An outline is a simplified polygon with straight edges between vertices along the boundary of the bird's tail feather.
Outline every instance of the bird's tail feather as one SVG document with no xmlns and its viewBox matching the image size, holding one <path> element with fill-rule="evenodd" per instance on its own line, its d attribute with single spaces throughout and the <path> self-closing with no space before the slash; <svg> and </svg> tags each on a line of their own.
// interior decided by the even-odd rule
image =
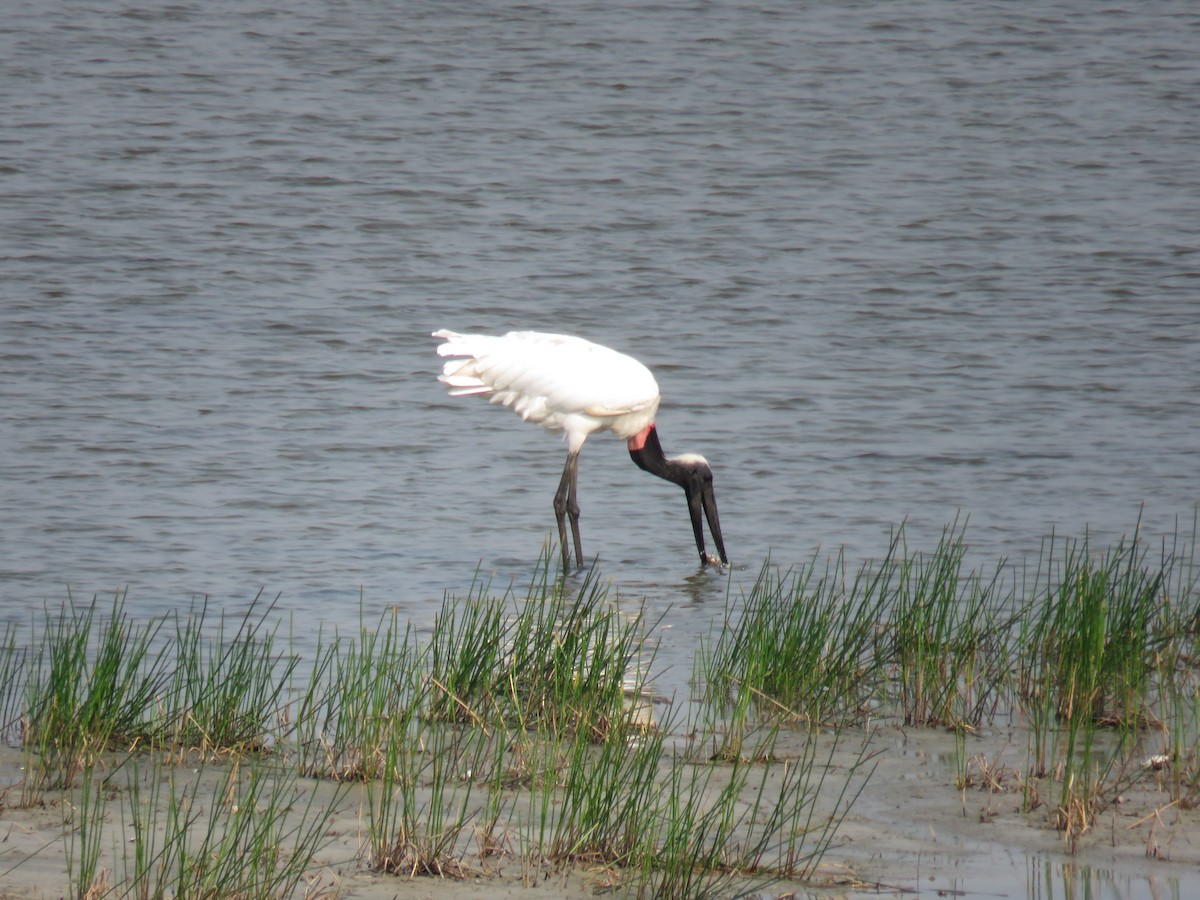
<svg viewBox="0 0 1200 900">
<path fill-rule="evenodd" d="M 451 396 L 461 396 L 492 393 L 493 388 L 472 371 L 477 356 L 485 349 L 483 345 L 494 337 L 483 335 L 466 335 L 444 329 L 434 332 L 432 336 L 445 339 L 446 342 L 438 346 L 437 351 L 440 356 L 461 357 L 449 360 L 444 364 L 443 373 L 438 380 L 447 385 Z"/>
</svg>

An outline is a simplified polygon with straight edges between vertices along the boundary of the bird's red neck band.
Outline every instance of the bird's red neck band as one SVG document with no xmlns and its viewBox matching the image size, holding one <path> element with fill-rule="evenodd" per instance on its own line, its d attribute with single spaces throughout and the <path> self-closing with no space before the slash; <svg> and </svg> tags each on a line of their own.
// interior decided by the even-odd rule
<svg viewBox="0 0 1200 900">
<path fill-rule="evenodd" d="M 652 423 L 628 440 L 628 448 L 631 452 L 643 449 L 649 436 L 655 429 L 655 424 Z"/>
</svg>

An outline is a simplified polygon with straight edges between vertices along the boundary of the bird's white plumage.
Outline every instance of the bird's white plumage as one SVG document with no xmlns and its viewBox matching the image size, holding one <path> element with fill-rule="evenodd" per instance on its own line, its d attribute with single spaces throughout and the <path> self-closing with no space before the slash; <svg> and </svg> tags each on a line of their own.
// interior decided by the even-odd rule
<svg viewBox="0 0 1200 900">
<path fill-rule="evenodd" d="M 481 394 L 516 411 L 524 419 L 566 436 L 570 451 L 577 452 L 591 432 L 608 429 L 624 440 L 633 437 L 654 422 L 659 402 L 658 387 L 650 371 L 636 359 L 574 336 L 533 332 L 511 332 L 502 336 L 463 334 L 441 329 L 432 335 L 446 341 L 438 347 L 439 356 L 454 357 L 446 362 L 440 380 L 449 386 L 452 395 Z"/>
</svg>

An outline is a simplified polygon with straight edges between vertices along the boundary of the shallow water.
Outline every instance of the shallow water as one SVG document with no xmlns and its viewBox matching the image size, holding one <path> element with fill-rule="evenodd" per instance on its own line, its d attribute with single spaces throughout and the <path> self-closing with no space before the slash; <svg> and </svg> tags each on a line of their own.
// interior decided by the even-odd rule
<svg viewBox="0 0 1200 900">
<path fill-rule="evenodd" d="M 151 9 L 43 4 L 0 25 L 0 273 L 0 546 L 0 618 L 22 620 L 28 605 L 128 587 L 130 605 L 157 613 L 202 594 L 240 606 L 262 588 L 305 629 L 400 604 L 423 628 L 446 591 L 463 592 L 475 576 L 524 583 L 553 525 L 549 502 L 564 458 L 554 439 L 481 402 L 444 396 L 430 331 L 529 328 L 577 333 L 633 353 L 655 369 L 664 398 L 658 423 L 668 452 L 701 451 L 714 463 L 720 506 L 736 596 L 766 556 L 784 567 L 844 546 L 851 561 L 884 553 L 889 530 L 906 519 L 911 544 L 927 548 L 961 511 L 978 559 L 1033 553 L 1052 529 L 1108 543 L 1142 523 L 1148 535 L 1189 531 L 1200 493 L 1194 454 L 1200 445 L 1200 167 L 1200 30 L 1188 4 L 1071 5 L 1047 14 L 1041 4 L 626 5 L 571 2 L 497 10 L 492 4 L 301 3 L 278 7 L 217 1 Z M 728 579 L 695 571 L 690 529 L 678 490 L 634 469 L 620 443 L 599 435 L 585 449 L 580 480 L 584 545 L 622 596 L 646 599 L 689 648 L 724 604 Z"/>
</svg>

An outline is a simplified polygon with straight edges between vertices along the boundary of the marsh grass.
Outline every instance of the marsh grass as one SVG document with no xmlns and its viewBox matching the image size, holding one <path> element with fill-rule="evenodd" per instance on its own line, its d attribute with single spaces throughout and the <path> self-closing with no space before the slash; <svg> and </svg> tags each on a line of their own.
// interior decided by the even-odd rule
<svg viewBox="0 0 1200 900">
<path fill-rule="evenodd" d="M 1165 777 L 1172 801 L 1187 809 L 1200 808 L 1200 598 L 1197 594 L 1196 546 L 1194 541 L 1181 548 L 1177 537 L 1171 548 L 1163 547 L 1161 568 L 1169 573 L 1160 610 L 1161 634 L 1154 643 L 1151 703 L 1159 711 L 1159 744 L 1153 748 L 1150 767 L 1157 772 L 1166 771 Z M 1154 762 L 1164 759 L 1167 765 L 1155 768 Z"/>
<path fill-rule="evenodd" d="M 875 706 L 875 692 L 882 678 L 882 659 L 878 653 L 879 627 L 885 601 L 879 574 L 866 566 L 848 580 L 842 555 L 822 568 L 816 558 L 797 572 L 777 573 L 765 562 L 748 596 L 727 604 L 724 623 L 710 648 L 704 649 L 702 675 L 709 701 L 724 704 L 739 694 L 759 697 L 776 707 L 786 708 L 796 719 L 813 723 L 856 723 L 868 718 Z"/>
<path fill-rule="evenodd" d="M 873 771 L 863 745 L 856 759 L 840 775 L 836 792 L 824 790 L 839 745 L 836 737 L 828 742 L 823 760 L 819 732 L 811 731 L 798 756 L 780 757 L 775 752 L 775 739 L 780 733 L 776 726 L 762 743 L 762 759 L 735 758 L 725 765 L 676 756 L 666 778 L 659 811 L 660 831 L 644 848 L 636 895 L 658 897 L 713 897 L 758 893 L 783 878 L 810 878 L 843 821 Z M 831 794 L 833 803 L 819 804 Z"/>
<path fill-rule="evenodd" d="M 97 776 L 94 766 L 89 765 L 82 773 L 82 786 L 76 803 L 63 803 L 61 807 L 68 846 L 66 860 L 68 880 L 78 897 L 101 896 L 107 891 L 109 883 L 109 871 L 101 866 L 105 818 L 107 807 L 104 796 L 105 782 Z"/>
<path fill-rule="evenodd" d="M 1086 540 L 1057 542 L 1049 541 L 1038 577 L 1043 590 L 1029 606 L 1022 626 L 1023 648 L 1018 677 L 1019 697 L 1031 724 L 1030 788 L 1037 788 L 1034 779 L 1045 779 L 1051 788 L 1048 801 L 1056 826 L 1071 840 L 1089 830 L 1130 767 L 1140 729 L 1160 721 L 1150 701 L 1156 659 L 1171 647 L 1164 592 L 1172 564 L 1168 558 L 1151 565 L 1146 548 L 1134 540 L 1099 553 L 1091 551 Z"/>
<path fill-rule="evenodd" d="M 708 756 L 710 760 L 728 762 L 747 759 L 765 762 L 769 753 L 773 737 L 777 731 L 779 715 L 791 718 L 791 711 L 782 705 L 777 707 L 775 716 L 769 715 L 771 701 L 748 683 L 730 678 L 732 694 L 723 704 L 705 704 L 701 709 L 697 732 L 710 737 L 711 745 Z"/>
<path fill-rule="evenodd" d="M 798 720 L 842 726 L 858 724 L 873 716 L 899 715 L 906 724 L 978 727 L 1001 706 L 1011 664 L 1008 631 L 1014 618 L 1014 594 L 1003 582 L 1003 563 L 989 576 L 964 571 L 965 524 L 947 527 L 938 546 L 930 555 L 908 550 L 902 527 L 894 535 L 882 560 L 865 563 L 850 577 L 842 555 L 822 564 L 815 558 L 799 570 L 777 574 L 765 563 L 748 596 L 727 605 L 725 621 L 710 648 L 704 648 L 700 673 L 710 702 L 732 703 L 735 719 L 747 692 L 758 699 L 761 712 L 786 710 Z"/>
<path fill-rule="evenodd" d="M 150 766 L 144 786 L 141 767 L 132 765 L 123 810 L 132 826 L 133 840 L 124 845 L 122 890 L 126 896 L 142 898 L 177 897 L 230 897 L 267 900 L 291 895 L 304 878 L 316 853 L 329 839 L 326 831 L 341 794 L 319 804 L 313 791 L 304 789 L 294 775 L 270 760 L 248 759 L 222 768 L 221 777 L 206 794 L 203 790 L 203 765 L 196 772 L 172 767 L 164 773 Z"/>
<path fill-rule="evenodd" d="M 871 718 L 894 718 L 908 725 L 952 727 L 961 736 L 1016 715 L 1028 725 L 1028 759 L 1023 784 L 1027 809 L 1045 805 L 1053 823 L 1073 841 L 1141 770 L 1137 755 L 1154 729 L 1162 733 L 1160 754 L 1171 759 L 1175 795 L 1182 802 L 1195 796 L 1200 627 L 1193 535 L 1189 555 L 1181 554 L 1178 541 L 1155 558 L 1136 537 L 1099 552 L 1083 541 L 1049 540 L 1030 572 L 1002 561 L 992 570 L 968 570 L 965 525 L 954 522 L 929 554 L 910 550 L 899 528 L 882 560 L 866 563 L 850 578 L 841 557 L 780 575 L 765 564 L 748 595 L 728 605 L 723 626 L 697 657 L 696 680 L 705 686 L 705 699 L 728 728 L 714 754 L 729 760 L 744 759 L 755 724 L 779 715 L 846 728 Z M 964 743 L 956 779 L 967 781 Z"/>
<path fill-rule="evenodd" d="M 222 613 L 217 618 L 214 635 L 209 633 L 208 600 L 176 623 L 175 664 L 164 710 L 161 742 L 218 753 L 241 752 L 265 749 L 276 730 L 274 725 L 286 706 L 284 691 L 299 660 L 281 649 L 277 640 L 280 625 L 268 623 L 276 601 L 264 604 L 260 593 L 240 618 Z M 231 622 L 237 624 L 231 635 L 227 630 Z"/>
<path fill-rule="evenodd" d="M 23 729 L 22 721 L 24 705 L 19 687 L 23 684 L 28 649 L 17 644 L 17 629 L 14 623 L 10 622 L 5 624 L 3 635 L 0 639 L 0 741 L 12 741 L 19 740 Z"/>
<path fill-rule="evenodd" d="M 635 860 L 649 830 L 653 827 L 659 792 L 659 764 L 663 754 L 664 731 L 655 730 L 629 742 L 622 731 L 612 730 L 600 742 L 593 742 L 587 732 L 575 731 L 566 751 L 561 789 L 539 791 L 539 822 L 553 821 L 553 826 L 540 842 L 547 857 L 554 863 L 581 863 L 623 867 Z M 545 807 L 549 803 L 555 804 L 554 815 Z"/>
<path fill-rule="evenodd" d="M 1152 759 L 1167 763 L 1156 767 L 1167 771 L 1171 799 L 1185 809 L 1200 808 L 1200 740 L 1196 737 L 1200 729 L 1200 662 L 1186 645 L 1189 640 L 1167 642 L 1156 654 L 1157 675 L 1155 679 L 1157 708 L 1163 710 L 1157 730 L 1160 742 L 1153 748 Z"/>
<path fill-rule="evenodd" d="M 62 811 L 66 870 L 73 898 L 116 896 L 137 898 L 196 897 L 272 900 L 293 895 L 312 868 L 314 856 L 330 841 L 329 828 L 334 812 L 344 800 L 344 790 L 325 791 L 324 799 L 274 759 L 249 756 L 212 766 L 207 757 L 192 754 L 193 768 L 172 764 L 164 754 L 137 753 L 100 756 L 81 771 L 77 787 L 63 790 L 57 803 Z"/>
<path fill-rule="evenodd" d="M 1034 702 L 1049 700 L 1056 717 L 1131 728 L 1151 718 L 1147 697 L 1156 644 L 1165 638 L 1162 618 L 1165 569 L 1147 565 L 1145 549 L 1133 542 L 1094 555 L 1085 542 L 1064 542 L 1061 561 L 1054 554 L 1053 540 L 1047 552 L 1046 595 L 1030 612 L 1027 650 L 1022 659 L 1020 685 L 1022 696 Z"/>
<path fill-rule="evenodd" d="M 834 804 L 834 815 L 816 812 L 828 768 L 807 760 L 783 760 L 780 777 L 772 769 L 776 724 L 754 738 L 753 760 L 716 755 L 702 760 L 665 750 L 667 736 L 689 726 L 669 720 L 648 725 L 640 698 L 645 696 L 648 653 L 642 613 L 622 611 L 587 579 L 578 588 L 552 582 L 537 583 L 520 603 L 507 596 L 498 602 L 473 591 L 470 604 L 442 608 L 426 651 L 429 714 L 412 721 L 412 733 L 389 742 L 390 756 L 379 783 L 368 786 L 368 860 L 378 871 L 462 877 L 513 850 L 527 872 L 579 867 L 617 872 L 625 890 L 668 897 L 706 883 L 706 890 L 752 877 L 764 883 L 800 873 L 823 853 L 850 801 L 848 793 Z M 678 789 L 686 784 L 691 803 L 679 805 Z"/>
<path fill-rule="evenodd" d="M 337 633 L 327 644 L 319 640 L 313 664 L 296 705 L 295 754 L 298 771 L 303 775 L 341 780 L 367 780 L 382 777 L 388 764 L 388 743 L 406 736 L 413 721 L 421 712 L 424 691 L 420 683 L 421 660 L 408 623 L 401 627 L 394 609 L 386 612 L 374 629 L 360 624 L 357 639 L 344 639 Z"/>
<path fill-rule="evenodd" d="M 883 583 L 889 597 L 886 630 L 889 639 L 888 658 L 899 683 L 899 707 L 905 725 L 974 728 L 987 721 L 1000 703 L 1010 666 L 1005 633 L 1011 622 L 1014 601 L 1011 589 L 1005 590 L 1002 579 L 1003 561 L 989 577 L 964 571 L 965 524 L 956 523 L 944 531 L 940 543 L 931 554 L 910 553 L 905 546 L 890 554 L 884 565 L 890 575 Z"/>
<path fill-rule="evenodd" d="M 471 804 L 474 780 L 457 772 L 455 760 L 461 754 L 447 751 L 454 740 L 454 731 L 438 728 L 431 732 L 438 744 L 424 752 L 412 752 L 399 741 L 389 742 L 387 761 L 381 778 L 368 784 L 368 859 L 374 869 L 388 874 L 463 878 L 475 872 L 466 862 L 468 844 L 478 812 Z"/>
<path fill-rule="evenodd" d="M 124 595 L 115 596 L 107 617 L 97 616 L 98 600 L 82 608 L 69 601 L 54 614 L 47 611 L 42 638 L 25 670 L 25 691 L 21 740 L 27 754 L 26 802 L 34 802 L 45 789 L 70 788 L 80 770 L 91 767 L 97 756 L 111 749 L 132 746 L 152 738 L 151 710 L 168 677 L 168 660 L 164 650 L 151 651 L 160 623 L 134 625 L 124 612 Z"/>
<path fill-rule="evenodd" d="M 428 715 L 442 720 L 500 728 L 540 728 L 559 736 L 581 730 L 596 740 L 603 740 L 610 730 L 627 722 L 627 694 L 639 692 L 647 671 L 646 626 L 642 609 L 625 609 L 613 602 L 591 571 L 578 586 L 549 576 L 549 563 L 544 561 L 524 599 L 518 600 L 511 590 L 499 598 L 474 590 L 464 603 L 447 599 L 437 617 L 428 649 L 430 694 Z"/>
<path fill-rule="evenodd" d="M 727 600 L 723 619 L 692 661 L 698 702 L 652 706 L 656 620 L 608 595 L 594 571 L 578 581 L 554 576 L 546 558 L 524 593 L 477 584 L 462 601 L 446 597 L 429 636 L 420 636 L 392 610 L 372 624 L 319 636 L 305 663 L 281 634 L 272 605 L 258 598 L 238 615 L 213 615 L 205 604 L 143 625 L 129 620 L 123 598 L 46 610 L 29 648 L 19 646 L 11 625 L 0 640 L 0 712 L 26 754 L 25 803 L 58 789 L 67 798 L 71 889 L 81 896 L 278 896 L 296 887 L 320 844 L 331 810 L 303 786 L 305 777 L 363 785 L 362 864 L 386 873 L 454 877 L 492 873 L 513 858 L 531 880 L 547 871 L 600 870 L 626 893 L 641 896 L 726 896 L 782 879 L 810 878 L 871 771 L 867 757 L 835 771 L 821 749 L 876 720 L 954 728 L 959 760 L 950 778 L 963 789 L 974 776 L 965 741 L 972 731 L 1018 716 L 1030 736 L 1024 770 L 1006 769 L 1025 791 L 1026 809 L 1042 809 L 1073 843 L 1119 793 L 1143 777 L 1159 780 L 1181 807 L 1200 804 L 1200 605 L 1193 557 L 1166 546 L 1154 559 L 1137 539 L 1097 553 L 1084 542 L 1050 541 L 1033 568 L 968 569 L 965 529 L 955 522 L 929 554 L 911 550 L 899 528 L 882 559 L 850 569 L 842 555 L 781 573 L 766 562 L 746 594 Z M 134 839 L 115 858 L 104 839 L 118 795 Z M 210 797 L 185 774 L 185 764 L 225 773 Z"/>
<path fill-rule="evenodd" d="M 124 594 L 118 594 L 105 611 L 97 598 L 84 607 L 70 601 L 54 612 L 45 610 L 39 640 L 30 654 L 21 654 L 12 645 L 0 650 L 0 673 L 6 677 L 0 702 L 8 722 L 14 722 L 28 760 L 24 802 L 35 802 L 45 790 L 71 788 L 77 774 L 107 751 L 175 747 L 217 754 L 262 750 L 278 733 L 277 722 L 284 704 L 283 691 L 296 660 L 276 649 L 276 626 L 265 625 L 272 608 L 253 601 L 231 635 L 226 632 L 227 617 L 222 614 L 211 632 L 205 604 L 177 620 L 173 637 L 165 632 L 163 619 L 137 625 L 126 615 Z"/>
</svg>

